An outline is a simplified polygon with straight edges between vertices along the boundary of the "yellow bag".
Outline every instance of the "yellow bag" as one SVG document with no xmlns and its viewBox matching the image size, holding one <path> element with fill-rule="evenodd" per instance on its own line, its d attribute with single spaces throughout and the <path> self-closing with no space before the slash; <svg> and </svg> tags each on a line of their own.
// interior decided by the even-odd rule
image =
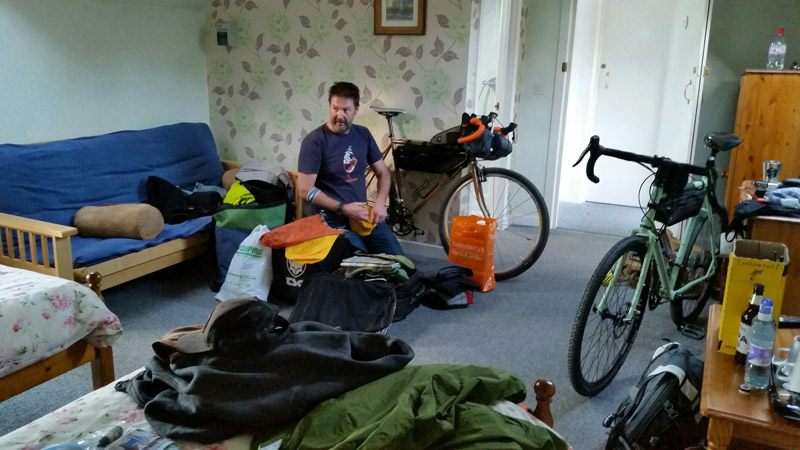
<svg viewBox="0 0 800 450">
<path fill-rule="evenodd" d="M 495 284 L 493 258 L 494 240 L 497 220 L 488 218 L 472 215 L 454 217 L 450 237 L 448 260 L 472 269 L 474 275 L 470 278 L 480 286 L 483 293 L 492 290 Z"/>
</svg>

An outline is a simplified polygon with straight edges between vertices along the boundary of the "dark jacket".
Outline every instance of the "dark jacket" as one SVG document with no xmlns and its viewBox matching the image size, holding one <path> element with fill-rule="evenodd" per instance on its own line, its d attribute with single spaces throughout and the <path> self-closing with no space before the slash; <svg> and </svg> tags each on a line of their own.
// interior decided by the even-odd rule
<svg viewBox="0 0 800 450">
<path fill-rule="evenodd" d="M 313 322 L 301 322 L 291 325 L 286 336 L 276 348 L 266 353 L 237 358 L 210 352 L 180 356 L 167 364 L 154 357 L 146 366 L 145 370 L 132 379 L 117 383 L 117 390 L 127 392 L 144 410 L 147 421 L 158 435 L 207 443 L 223 440 L 241 432 L 276 429 L 302 417 L 322 401 L 332 398 L 406 367 L 413 357 L 412 349 L 402 341 L 378 334 L 340 331 L 326 325 Z"/>
</svg>

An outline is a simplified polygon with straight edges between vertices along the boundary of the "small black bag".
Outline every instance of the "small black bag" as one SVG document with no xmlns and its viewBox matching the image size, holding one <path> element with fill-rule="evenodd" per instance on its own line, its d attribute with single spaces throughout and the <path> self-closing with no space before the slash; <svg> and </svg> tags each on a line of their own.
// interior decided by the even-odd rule
<svg viewBox="0 0 800 450">
<path fill-rule="evenodd" d="M 693 356 L 690 351 L 676 342 L 670 342 L 658 348 L 636 385 L 614 413 L 605 419 L 603 425 L 611 429 L 606 449 L 682 449 L 700 444 L 706 436 L 708 428 L 708 420 L 699 413 L 700 391 L 702 384 L 703 361 Z"/>
<path fill-rule="evenodd" d="M 396 305 L 395 290 L 392 284 L 383 280 L 374 280 L 370 281 L 354 278 L 346 278 L 340 275 L 324 273 L 318 273 L 304 282 L 288 322 L 313 321 L 323 323 L 346 331 L 385 332 L 392 323 Z"/>
<path fill-rule="evenodd" d="M 655 220 L 669 226 L 680 222 L 699 213 L 702 207 L 705 196 L 705 191 L 696 187 L 691 183 L 684 188 L 680 195 L 674 198 L 663 200 L 656 207 L 656 211 Z"/>
</svg>

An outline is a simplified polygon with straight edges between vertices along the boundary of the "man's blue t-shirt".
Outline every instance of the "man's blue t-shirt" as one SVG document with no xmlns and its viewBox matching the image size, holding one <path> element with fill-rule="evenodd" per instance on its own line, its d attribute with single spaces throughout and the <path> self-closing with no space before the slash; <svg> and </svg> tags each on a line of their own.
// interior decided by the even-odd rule
<svg viewBox="0 0 800 450">
<path fill-rule="evenodd" d="M 366 202 L 367 198 L 365 176 L 367 167 L 381 159 L 382 155 L 374 139 L 366 127 L 352 124 L 348 133 L 343 135 L 335 134 L 324 124 L 309 133 L 301 143 L 298 165 L 298 172 L 317 174 L 315 186 L 329 196 L 344 203 L 359 202 Z"/>
</svg>

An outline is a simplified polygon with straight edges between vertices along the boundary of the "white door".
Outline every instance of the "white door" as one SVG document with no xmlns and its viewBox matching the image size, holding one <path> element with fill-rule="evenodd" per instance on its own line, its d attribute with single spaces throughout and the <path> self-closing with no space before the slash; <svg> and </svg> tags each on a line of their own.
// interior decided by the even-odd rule
<svg viewBox="0 0 800 450">
<path fill-rule="evenodd" d="M 677 161 L 689 162 L 699 93 L 700 67 L 704 45 L 708 0 L 604 0 L 601 34 L 593 134 L 599 134 L 601 145 L 638 153 L 665 156 Z M 640 191 L 641 184 L 650 172 L 637 164 L 609 158 L 600 158 L 594 171 L 601 180 L 600 184 L 592 186 L 587 195 L 589 201 L 629 206 L 647 205 L 649 181 Z"/>
</svg>

